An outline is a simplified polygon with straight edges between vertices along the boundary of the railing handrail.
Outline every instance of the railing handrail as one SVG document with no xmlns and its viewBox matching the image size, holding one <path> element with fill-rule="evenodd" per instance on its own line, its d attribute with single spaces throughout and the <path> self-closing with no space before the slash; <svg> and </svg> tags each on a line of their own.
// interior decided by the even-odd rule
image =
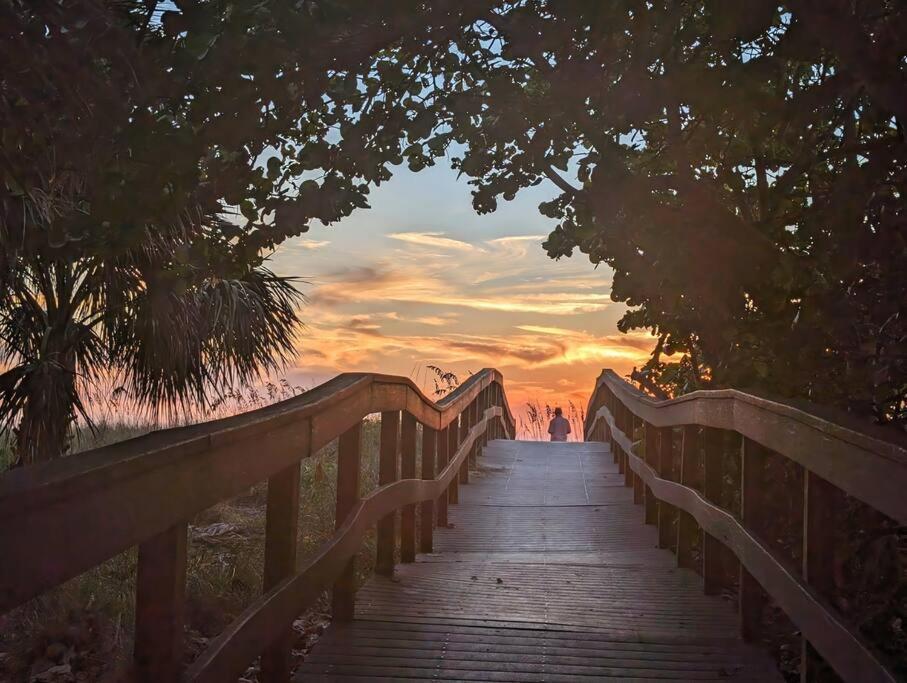
<svg viewBox="0 0 907 683">
<path fill-rule="evenodd" d="M 315 600 L 320 592 L 328 588 L 345 562 L 357 552 L 367 531 L 378 519 L 403 506 L 437 498 L 457 475 L 476 441 L 485 431 L 489 421 L 503 413 L 501 407 L 492 407 L 485 410 L 480 420 L 473 426 L 443 469 L 431 480 L 403 479 L 381 486 L 359 501 L 340 528 L 320 546 L 318 552 L 293 576 L 287 578 L 250 604 L 225 630 L 212 640 L 186 672 L 185 683 L 217 683 L 239 677 L 261 650 L 261 641 L 272 641 L 309 604 Z"/>
<path fill-rule="evenodd" d="M 692 424 L 734 431 L 798 463 L 849 494 L 903 524 L 907 524 L 907 497 L 903 494 L 907 479 L 907 448 L 854 430 L 796 407 L 732 389 L 702 390 L 664 401 L 651 398 L 624 380 L 612 370 L 606 369 L 598 379 L 587 410 L 585 430 L 589 434 L 597 418 L 595 402 L 602 387 L 606 386 L 620 398 L 622 404 L 642 420 L 656 427 L 672 427 Z"/>
<path fill-rule="evenodd" d="M 59 460 L 0 474 L 0 545 L 4 559 L 0 564 L 0 613 L 99 564 L 215 504 L 231 498 L 318 451 L 368 415 L 386 411 L 405 411 L 429 428 L 441 431 L 490 384 L 503 385 L 503 376 L 495 369 L 483 369 L 438 402 L 430 400 L 409 378 L 371 373 L 345 373 L 299 396 L 246 413 L 201 424 L 162 430 Z M 512 434 L 514 421 L 502 389 L 502 418 Z M 52 562 L 48 556 L 48 547 L 53 549 Z"/>
<path fill-rule="evenodd" d="M 746 634 L 761 619 L 761 608 L 753 587 L 754 580 L 781 607 L 802 632 L 804 638 L 845 680 L 893 683 L 895 677 L 888 664 L 851 624 L 847 623 L 814 584 L 817 564 L 826 575 L 829 571 L 827 553 L 834 532 L 825 521 L 830 484 L 902 524 L 907 522 L 907 502 L 902 492 L 907 481 L 907 449 L 835 423 L 797 407 L 734 390 L 699 391 L 663 402 L 647 396 L 608 369 L 599 377 L 589 401 L 585 426 L 586 439 L 609 439 L 626 484 L 634 486 L 634 501 L 646 503 L 646 523 L 657 523 L 661 547 L 674 510 L 681 511 L 676 523 L 676 550 L 681 567 L 690 562 L 691 540 L 681 541 L 681 536 L 689 534 L 682 515 L 687 515 L 702 530 L 700 553 L 706 590 L 713 590 L 720 573 L 713 557 L 716 543 L 732 551 L 741 564 L 739 595 L 742 627 Z M 754 532 L 754 518 L 761 514 L 759 500 L 768 493 L 759 489 L 760 448 L 777 454 L 804 467 L 803 571 L 799 571 Z M 699 427 L 736 432 L 743 437 L 740 456 L 740 510 L 735 514 L 718 504 L 723 480 L 720 467 L 725 454 L 712 438 L 705 446 L 703 478 L 696 484 Z M 672 427 L 684 427 L 679 480 L 675 480 Z M 635 417 L 645 426 L 645 457 L 636 454 Z M 805 530 L 819 528 L 821 537 L 816 540 Z M 694 444 L 687 454 L 687 430 Z"/>
</svg>

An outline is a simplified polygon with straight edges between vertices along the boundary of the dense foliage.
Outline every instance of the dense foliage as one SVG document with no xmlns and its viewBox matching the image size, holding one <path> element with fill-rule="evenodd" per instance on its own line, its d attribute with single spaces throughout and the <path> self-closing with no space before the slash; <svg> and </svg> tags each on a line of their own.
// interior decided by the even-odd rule
<svg viewBox="0 0 907 683">
<path fill-rule="evenodd" d="M 904 194 L 907 189 L 907 68 L 907 5 L 885 0 L 767 2 L 558 2 L 533 0 L 505 4 L 474 28 L 478 50 L 460 42 L 464 71 L 482 74 L 473 87 L 447 89 L 438 116 L 467 149 L 455 165 L 474 180 L 474 208 L 484 213 L 525 187 L 550 178 L 563 192 L 540 209 L 559 223 L 545 245 L 552 258 L 568 256 L 576 249 L 614 269 L 613 298 L 633 306 L 620 323 L 621 329 L 647 328 L 657 333 L 658 344 L 646 370 L 652 380 L 673 394 L 705 386 L 737 386 L 843 406 L 881 421 L 904 422 L 907 417 L 907 227 Z"/>
<path fill-rule="evenodd" d="M 904 422 L 907 387 L 904 224 L 907 8 L 893 0 L 796 0 L 774 3 L 500 0 L 370 3 L 337 0 L 195 1 L 14 0 L 0 5 L 0 121 L 3 133 L 0 196 L 0 419 L 18 428 L 21 459 L 43 459 L 60 453 L 79 406 L 79 381 L 114 371 L 149 406 L 201 400 L 234 380 L 245 381 L 291 354 L 298 296 L 291 283 L 268 272 L 264 259 L 281 241 L 304 232 L 313 219 L 329 224 L 366 205 L 369 187 L 390 178 L 393 163 L 419 170 L 447 154 L 475 186 L 474 206 L 483 213 L 539 182 L 554 182 L 562 193 L 540 210 L 559 222 L 545 246 L 554 259 L 579 251 L 614 269 L 613 298 L 632 307 L 619 326 L 653 330 L 659 341 L 644 375 L 649 385 L 672 394 L 704 386 L 737 386 L 839 405 L 883 421 Z"/>
<path fill-rule="evenodd" d="M 292 352 L 299 297 L 291 282 L 268 272 L 264 262 L 269 251 L 286 238 L 305 232 L 313 218 L 328 224 L 365 205 L 369 185 L 391 177 L 386 164 L 400 160 L 408 84 L 370 61 L 387 44 L 423 59 L 443 37 L 487 3 L 395 2 L 392 7 L 370 8 L 354 2 L 153 2 L 15 0 L 0 5 L 0 113 L 3 134 L 0 170 L 0 348 L 0 424 L 15 426 L 20 461 L 47 459 L 63 452 L 73 422 L 81 412 L 80 383 L 115 372 L 144 405 L 167 406 L 201 400 L 286 359 Z M 380 76 L 392 84 L 393 98 L 375 98 L 370 83 Z"/>
</svg>

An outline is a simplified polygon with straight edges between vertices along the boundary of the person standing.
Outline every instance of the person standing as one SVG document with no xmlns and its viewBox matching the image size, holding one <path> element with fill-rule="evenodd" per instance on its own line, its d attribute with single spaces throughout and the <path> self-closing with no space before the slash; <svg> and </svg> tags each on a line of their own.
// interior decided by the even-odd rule
<svg viewBox="0 0 907 683">
<path fill-rule="evenodd" d="M 549 425 L 548 431 L 551 442 L 567 442 L 567 436 L 571 433 L 569 421 L 563 417 L 561 407 L 555 407 L 554 416 Z"/>
</svg>

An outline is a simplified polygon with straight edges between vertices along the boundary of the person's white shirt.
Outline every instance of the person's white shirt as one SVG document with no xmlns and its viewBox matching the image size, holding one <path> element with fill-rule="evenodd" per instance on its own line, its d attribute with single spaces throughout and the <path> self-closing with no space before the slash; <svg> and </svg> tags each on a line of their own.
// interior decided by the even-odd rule
<svg viewBox="0 0 907 683">
<path fill-rule="evenodd" d="M 551 441 L 563 442 L 567 441 L 567 437 L 571 432 L 569 421 L 561 415 L 555 414 L 549 425 L 548 431 Z"/>
</svg>

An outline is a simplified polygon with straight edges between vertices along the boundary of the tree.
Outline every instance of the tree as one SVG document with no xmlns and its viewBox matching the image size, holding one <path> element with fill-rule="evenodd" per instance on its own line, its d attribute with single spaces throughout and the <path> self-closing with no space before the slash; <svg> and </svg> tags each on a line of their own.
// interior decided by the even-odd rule
<svg viewBox="0 0 907 683">
<path fill-rule="evenodd" d="M 77 416 L 88 417 L 80 400 L 80 384 L 106 372 L 119 374 L 143 404 L 172 406 L 202 399 L 230 382 L 247 380 L 290 356 L 299 298 L 291 282 L 267 271 L 264 258 L 283 240 L 306 231 L 314 218 L 328 225 L 366 204 L 369 186 L 390 178 L 389 164 L 399 162 L 409 120 L 401 103 L 412 82 L 387 59 L 374 65 L 375 56 L 394 44 L 406 54 L 432 55 L 437 41 L 473 19 L 489 2 L 399 2 L 388 8 L 341 1 L 236 3 L 225 0 L 157 2 L 15 0 L 0 7 L 1 112 L 3 133 L 0 201 L 0 357 L 7 368 L 0 375 L 0 421 L 15 429 L 18 457 L 24 463 L 50 459 L 66 451 L 67 433 Z"/>
<path fill-rule="evenodd" d="M 530 0 L 503 4 L 466 30 L 457 43 L 463 77 L 435 95 L 435 124 L 462 147 L 454 166 L 472 179 L 475 210 L 486 213 L 527 186 L 552 180 L 562 193 L 539 209 L 559 223 L 544 245 L 552 258 L 568 257 L 577 249 L 614 270 L 612 298 L 632 307 L 618 325 L 624 331 L 641 327 L 655 332 L 657 343 L 645 375 L 672 395 L 700 387 L 735 386 L 842 406 L 885 423 L 907 420 L 907 295 L 905 226 L 907 79 L 904 68 L 907 7 L 884 0 L 854 3 L 802 0 L 780 7 L 774 2 L 606 2 Z"/>
<path fill-rule="evenodd" d="M 318 220 L 328 225 L 366 205 L 369 188 L 390 178 L 392 165 L 405 161 L 417 171 L 453 150 L 455 167 L 473 180 L 475 208 L 484 213 L 528 186 L 551 180 L 562 192 L 540 210 L 559 222 L 545 246 L 554 259 L 579 251 L 615 270 L 612 297 L 631 306 L 620 327 L 652 329 L 659 340 L 645 377 L 671 394 L 705 385 L 750 387 L 849 407 L 887 422 L 905 419 L 904 220 L 904 7 L 888 0 L 774 3 L 566 1 L 446 0 L 365 5 L 350 0 L 155 2 L 15 0 L 0 7 L 0 113 L 3 125 L 0 198 L 0 350 L 8 367 L 0 377 L 0 418 L 19 429 L 20 457 L 27 461 L 50 458 L 64 450 L 66 431 L 80 410 L 77 378 L 118 371 L 146 403 L 198 401 L 223 381 L 247 377 L 287 357 L 297 316 L 293 285 L 267 272 L 264 260 L 270 250 Z"/>
</svg>

